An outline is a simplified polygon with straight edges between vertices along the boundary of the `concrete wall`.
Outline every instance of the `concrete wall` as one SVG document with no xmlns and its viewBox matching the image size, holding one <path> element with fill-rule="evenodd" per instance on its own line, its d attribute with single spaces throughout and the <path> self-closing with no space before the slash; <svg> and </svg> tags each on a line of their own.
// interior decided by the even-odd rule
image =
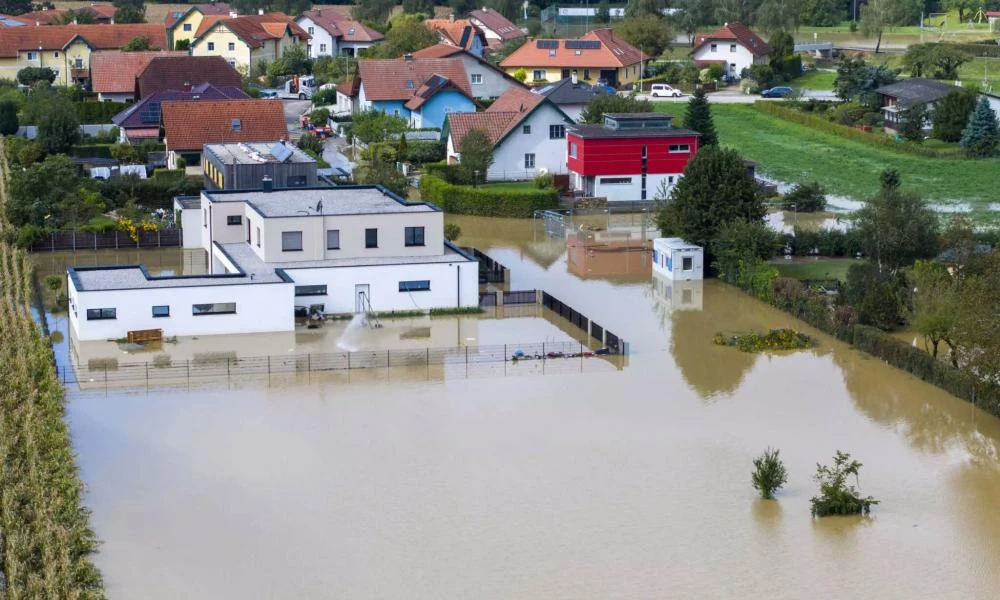
<svg viewBox="0 0 1000 600">
<path fill-rule="evenodd" d="M 201 209 L 179 209 L 175 203 L 175 210 L 180 210 L 180 217 L 179 221 L 182 231 L 182 243 L 184 249 L 202 248 L 202 220 Z"/>
<path fill-rule="evenodd" d="M 275 331 L 290 331 L 294 329 L 293 296 L 293 285 L 289 283 L 256 283 L 191 287 L 149 288 L 126 290 L 94 291 L 77 291 L 70 278 L 68 292 L 72 304 L 69 314 L 71 328 L 79 340 L 99 340 L 125 337 L 128 331 L 146 329 L 162 329 L 165 336 L 182 336 Z M 219 315 L 192 315 L 192 304 L 236 302 L 236 313 Z M 116 319 L 102 320 L 86 320 L 86 310 L 96 308 L 116 308 Z M 170 317 L 152 317 L 152 306 L 170 305 Z"/>
<path fill-rule="evenodd" d="M 635 174 L 623 176 L 596 176 L 592 177 L 594 183 L 592 191 L 585 185 L 583 176 L 573 173 L 571 177 L 571 183 L 574 189 L 579 190 L 590 196 L 606 197 L 609 202 L 622 201 L 642 201 L 642 189 L 641 174 Z M 645 200 L 654 200 L 661 184 L 665 181 L 668 194 L 682 176 L 682 172 L 673 174 L 651 174 L 647 175 Z M 628 184 L 602 184 L 601 180 L 612 179 L 619 179 L 623 177 L 630 177 L 632 181 Z"/>
<path fill-rule="evenodd" d="M 98 93 L 98 100 L 102 102 L 131 102 L 134 98 L 134 91 L 127 92 L 103 93 Z"/>
<path fill-rule="evenodd" d="M 383 311 L 422 310 L 457 306 L 468 307 L 478 306 L 478 262 L 464 262 L 393 265 L 373 267 L 345 267 L 333 269 L 286 269 L 286 274 L 294 280 L 296 285 L 327 285 L 327 294 L 323 296 L 295 296 L 295 305 L 308 307 L 314 304 L 323 304 L 326 313 L 355 313 L 357 285 L 368 284 L 368 294 L 373 310 L 379 312 Z M 427 291 L 399 292 L 399 281 L 429 280 L 431 289 Z"/>
</svg>

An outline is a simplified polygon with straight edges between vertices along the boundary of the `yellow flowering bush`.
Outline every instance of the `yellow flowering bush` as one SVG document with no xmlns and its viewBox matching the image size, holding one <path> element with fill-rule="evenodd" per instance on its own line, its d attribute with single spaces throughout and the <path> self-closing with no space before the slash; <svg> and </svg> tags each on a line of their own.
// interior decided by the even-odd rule
<svg viewBox="0 0 1000 600">
<path fill-rule="evenodd" d="M 788 328 L 771 329 L 766 334 L 752 333 L 732 335 L 717 333 L 713 339 L 715 344 L 720 345 L 733 346 L 744 352 L 761 352 L 787 350 L 801 349 L 813 347 L 815 343 L 809 336 Z"/>
</svg>

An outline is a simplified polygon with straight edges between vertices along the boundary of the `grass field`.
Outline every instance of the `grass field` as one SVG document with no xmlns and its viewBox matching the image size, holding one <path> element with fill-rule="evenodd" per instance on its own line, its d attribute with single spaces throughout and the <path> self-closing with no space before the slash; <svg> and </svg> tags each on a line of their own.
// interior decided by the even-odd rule
<svg viewBox="0 0 1000 600">
<path fill-rule="evenodd" d="M 834 90 L 834 82 L 837 76 L 836 71 L 826 71 L 814 70 L 809 71 L 794 79 L 788 84 L 798 89 L 823 90 Z"/>
<path fill-rule="evenodd" d="M 994 222 L 996 214 L 987 214 L 990 202 L 996 202 L 996 174 L 1000 169 L 1000 160 L 978 161 L 959 159 L 934 159 L 895 153 L 789 122 L 757 111 L 750 105 L 712 104 L 715 125 L 722 143 L 739 151 L 746 158 L 757 162 L 760 173 L 791 183 L 818 180 L 830 193 L 861 200 L 873 194 L 878 188 L 878 173 L 887 168 L 899 169 L 905 188 L 917 191 L 926 199 L 937 204 L 959 207 L 966 205 L 974 211 L 973 216 L 979 223 Z M 657 110 L 666 111 L 673 106 L 657 103 Z"/>
<path fill-rule="evenodd" d="M 776 260 L 771 263 L 779 272 L 781 276 L 799 279 L 834 279 L 845 280 L 848 269 L 855 261 L 849 258 L 809 258 L 803 259 L 799 258 L 791 260 Z"/>
</svg>

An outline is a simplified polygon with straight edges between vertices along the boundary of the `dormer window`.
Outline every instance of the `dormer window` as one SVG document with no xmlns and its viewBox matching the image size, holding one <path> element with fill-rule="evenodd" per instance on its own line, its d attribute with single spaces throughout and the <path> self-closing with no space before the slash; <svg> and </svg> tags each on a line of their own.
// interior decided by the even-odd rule
<svg viewBox="0 0 1000 600">
<path fill-rule="evenodd" d="M 355 30 L 356 29 L 352 28 L 348 30 L 348 35 L 353 35 L 355 34 Z"/>
<path fill-rule="evenodd" d="M 555 57 L 556 55 L 556 50 L 554 49 L 550 49 L 548 53 L 549 56 L 551 57 Z"/>
<path fill-rule="evenodd" d="M 413 80 L 408 80 L 407 79 L 406 84 L 407 89 L 412 89 L 414 88 L 414 84 Z"/>
<path fill-rule="evenodd" d="M 242 128 L 241 119 L 235 118 L 231 120 L 231 123 L 232 131 L 237 132 L 241 132 Z"/>
</svg>

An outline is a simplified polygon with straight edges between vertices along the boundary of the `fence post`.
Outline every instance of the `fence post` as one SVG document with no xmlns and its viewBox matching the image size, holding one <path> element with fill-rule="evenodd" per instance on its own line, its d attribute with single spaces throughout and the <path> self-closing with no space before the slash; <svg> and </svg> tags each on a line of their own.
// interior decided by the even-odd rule
<svg viewBox="0 0 1000 600">
<path fill-rule="evenodd" d="M 231 375 L 230 362 L 231 360 L 228 356 L 227 359 L 227 377 L 228 379 Z"/>
<path fill-rule="evenodd" d="M 267 357 L 267 364 L 268 374 L 270 377 L 271 371 L 271 358 L 269 354 Z"/>
<path fill-rule="evenodd" d="M 465 347 L 465 362 L 467 366 L 468 364 L 468 350 L 469 348 L 467 344 Z"/>
<path fill-rule="evenodd" d="M 347 369 L 350 370 L 351 368 L 351 353 L 349 350 L 347 353 Z"/>
<path fill-rule="evenodd" d="M 429 366 L 429 347 L 425 349 L 426 351 L 426 365 Z"/>
<path fill-rule="evenodd" d="M 308 354 L 307 355 L 307 372 L 311 372 L 311 353 L 310 353 Z"/>
<path fill-rule="evenodd" d="M 190 384 L 190 359 L 188 359 L 184 362 L 186 362 L 186 369 L 187 379 Z"/>
<path fill-rule="evenodd" d="M 390 350 L 387 349 L 386 353 L 387 355 L 387 368 L 391 365 Z"/>
<path fill-rule="evenodd" d="M 50 237 L 50 246 L 52 251 L 55 251 L 55 233 L 53 232 Z"/>
</svg>

